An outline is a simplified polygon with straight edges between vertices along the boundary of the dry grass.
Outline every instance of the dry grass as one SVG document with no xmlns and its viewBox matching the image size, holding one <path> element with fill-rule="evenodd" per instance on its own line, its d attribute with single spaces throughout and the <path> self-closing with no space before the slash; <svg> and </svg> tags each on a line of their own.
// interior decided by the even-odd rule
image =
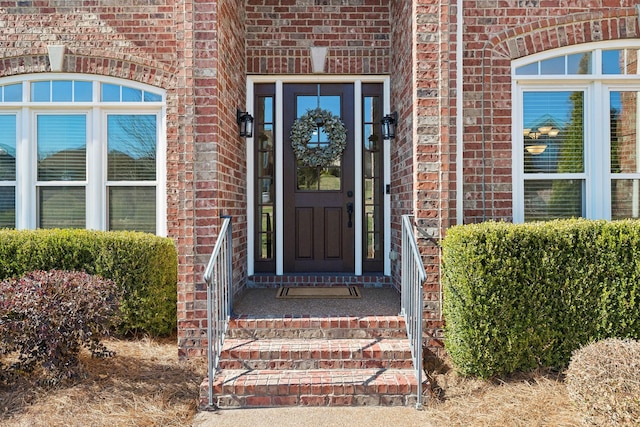
<svg viewBox="0 0 640 427">
<path fill-rule="evenodd" d="M 442 389 L 442 401 L 431 400 L 427 403 L 430 422 L 434 425 L 450 426 L 580 426 L 579 415 L 569 399 L 565 385 L 560 375 L 546 372 L 516 375 L 506 379 L 490 381 L 460 377 L 452 371 L 443 374 L 435 375 L 436 382 Z"/>
<path fill-rule="evenodd" d="M 132 341 L 109 340 L 105 342 L 108 348 L 117 352 L 116 357 L 104 359 L 91 359 L 88 354 L 82 354 L 82 361 L 85 366 L 86 378 L 71 386 L 46 389 L 34 385 L 25 380 L 10 387 L 0 386 L 0 425 L 5 426 L 164 426 L 187 426 L 196 413 L 199 384 L 206 375 L 206 361 L 201 360 L 182 362 L 178 361 L 175 339 L 156 341 L 148 339 Z"/>
<path fill-rule="evenodd" d="M 44 389 L 29 385 L 26 381 L 9 389 L 0 387 L 0 425 L 5 426 L 189 426 L 195 414 L 199 384 L 206 375 L 206 362 L 202 360 L 185 362 L 178 362 L 175 340 L 157 341 L 148 340 L 134 341 L 109 340 L 107 346 L 118 353 L 114 358 L 99 360 L 84 357 L 88 377 L 72 386 Z M 424 425 L 447 426 L 579 426 L 579 416 L 570 402 L 562 379 L 549 374 L 539 373 L 515 377 L 505 380 L 492 382 L 458 377 L 452 372 L 435 376 L 443 391 L 444 401 L 431 403 L 422 414 L 428 418 Z"/>
</svg>

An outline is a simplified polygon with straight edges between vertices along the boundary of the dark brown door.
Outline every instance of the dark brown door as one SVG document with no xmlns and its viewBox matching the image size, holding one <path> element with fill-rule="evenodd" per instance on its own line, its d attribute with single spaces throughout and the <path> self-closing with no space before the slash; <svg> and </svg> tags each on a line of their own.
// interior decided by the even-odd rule
<svg viewBox="0 0 640 427">
<path fill-rule="evenodd" d="M 355 227 L 354 198 L 354 139 L 353 84 L 285 84 L 283 93 L 284 169 L 284 272 L 354 272 L 354 231 Z M 295 155 L 291 145 L 290 134 L 294 121 L 308 111 L 319 107 L 340 117 L 346 129 L 347 143 L 342 155 L 329 165 L 319 166 L 309 166 Z M 311 142 L 317 147 L 330 142 L 321 126 Z"/>
</svg>

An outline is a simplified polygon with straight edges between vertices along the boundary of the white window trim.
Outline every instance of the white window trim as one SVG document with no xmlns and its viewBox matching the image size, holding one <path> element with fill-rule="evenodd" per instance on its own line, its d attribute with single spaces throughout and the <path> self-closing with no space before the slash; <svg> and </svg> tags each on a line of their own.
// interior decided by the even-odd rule
<svg viewBox="0 0 640 427">
<path fill-rule="evenodd" d="M 362 118 L 360 94 L 362 83 L 383 83 L 383 114 L 390 114 L 390 78 L 386 76 L 302 75 L 282 75 L 260 76 L 247 76 L 247 111 L 253 112 L 254 85 L 261 83 L 275 83 L 274 112 L 276 123 L 281 124 L 283 119 L 283 85 L 290 83 L 354 83 L 354 119 Z M 283 202 L 284 180 L 282 168 L 276 168 L 275 181 L 276 235 L 276 275 L 284 275 L 284 215 Z M 354 208 L 354 225 L 357 231 L 355 238 L 355 262 L 354 275 L 363 275 L 363 242 L 361 226 L 363 220 L 362 209 L 362 174 L 355 170 L 356 178 L 354 193 L 357 204 Z M 247 231 L 249 236 L 253 236 L 255 232 L 254 207 L 255 197 L 253 193 L 254 171 L 254 138 L 247 138 L 246 145 L 247 171 Z M 391 231 L 390 227 L 391 209 L 391 195 L 383 194 L 385 206 L 383 222 L 384 226 L 384 254 L 389 254 L 391 250 Z M 282 164 L 283 156 L 283 126 L 278 125 L 275 134 L 275 164 Z M 250 237 L 247 241 L 247 270 L 249 276 L 253 275 L 255 259 L 254 253 L 255 247 L 254 239 Z M 384 184 L 390 184 L 390 144 L 384 144 Z M 355 165 L 361 165 L 362 157 L 362 148 L 356 143 L 355 157 Z M 384 275 L 391 275 L 391 259 L 384 255 Z M 362 131 L 357 125 L 354 137 L 361 136 Z"/>
<path fill-rule="evenodd" d="M 56 182 L 37 183 L 36 145 L 34 124 L 37 114 L 68 114 L 72 113 L 87 114 L 87 180 L 72 182 L 86 188 L 86 229 L 107 230 L 106 173 L 106 116 L 115 112 L 119 114 L 155 114 L 158 118 L 156 127 L 157 137 L 156 180 L 152 182 L 156 189 L 156 235 L 167 236 L 167 221 L 166 108 L 166 90 L 129 80 L 103 76 L 73 73 L 41 73 L 0 78 L 0 84 L 5 85 L 22 83 L 23 98 L 22 102 L 8 102 L 0 103 L 0 113 L 16 114 L 16 120 L 16 225 L 16 229 L 34 229 L 37 225 L 37 197 L 36 186 L 56 185 Z M 93 100 L 89 102 L 31 102 L 31 82 L 46 80 L 80 80 L 93 82 Z M 100 102 L 100 87 L 102 83 L 116 84 L 154 93 L 161 96 L 161 101 L 153 102 Z M 91 159 L 101 158 L 99 164 L 92 163 Z M 137 185 L 151 185 L 152 181 L 146 181 Z"/>
<path fill-rule="evenodd" d="M 512 61 L 512 161 L 513 219 L 515 223 L 524 222 L 524 179 L 551 179 L 555 178 L 572 179 L 585 179 L 585 218 L 594 219 L 611 219 L 611 190 L 609 116 L 610 101 L 609 96 L 610 91 L 630 90 L 640 92 L 640 75 L 618 75 L 602 74 L 602 50 L 611 49 L 640 49 L 640 39 L 633 39 L 591 43 L 555 49 Z M 521 144 L 523 128 L 523 93 L 527 91 L 571 91 L 583 90 L 585 94 L 584 111 L 584 162 L 585 172 L 580 174 L 525 174 Z M 593 73 L 586 75 L 516 75 L 515 71 L 518 67 L 550 58 L 589 51 L 593 52 Z M 621 174 L 616 176 L 620 178 L 626 177 Z M 598 144 L 596 140 L 607 142 Z"/>
</svg>

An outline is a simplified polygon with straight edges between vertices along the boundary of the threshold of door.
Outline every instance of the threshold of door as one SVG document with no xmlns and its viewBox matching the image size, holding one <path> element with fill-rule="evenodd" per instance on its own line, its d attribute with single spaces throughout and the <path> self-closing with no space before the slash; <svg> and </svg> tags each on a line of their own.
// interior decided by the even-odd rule
<svg viewBox="0 0 640 427">
<path fill-rule="evenodd" d="M 285 286 L 296 287 L 294 286 L 319 287 L 333 287 L 354 286 L 370 288 L 380 288 L 393 287 L 392 277 L 381 274 L 372 274 L 358 275 L 338 273 L 294 273 L 285 275 L 265 274 L 256 274 L 248 278 L 247 288 L 277 288 Z"/>
</svg>

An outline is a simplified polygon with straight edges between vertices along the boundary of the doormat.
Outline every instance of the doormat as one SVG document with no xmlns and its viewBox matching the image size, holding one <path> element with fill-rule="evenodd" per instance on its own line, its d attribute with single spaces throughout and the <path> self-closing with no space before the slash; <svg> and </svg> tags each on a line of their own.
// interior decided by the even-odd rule
<svg viewBox="0 0 640 427">
<path fill-rule="evenodd" d="M 346 287 L 280 287 L 277 292 L 276 298 L 287 299 L 300 298 L 298 299 L 311 298 L 361 298 L 361 293 L 358 287 L 354 286 Z"/>
</svg>

